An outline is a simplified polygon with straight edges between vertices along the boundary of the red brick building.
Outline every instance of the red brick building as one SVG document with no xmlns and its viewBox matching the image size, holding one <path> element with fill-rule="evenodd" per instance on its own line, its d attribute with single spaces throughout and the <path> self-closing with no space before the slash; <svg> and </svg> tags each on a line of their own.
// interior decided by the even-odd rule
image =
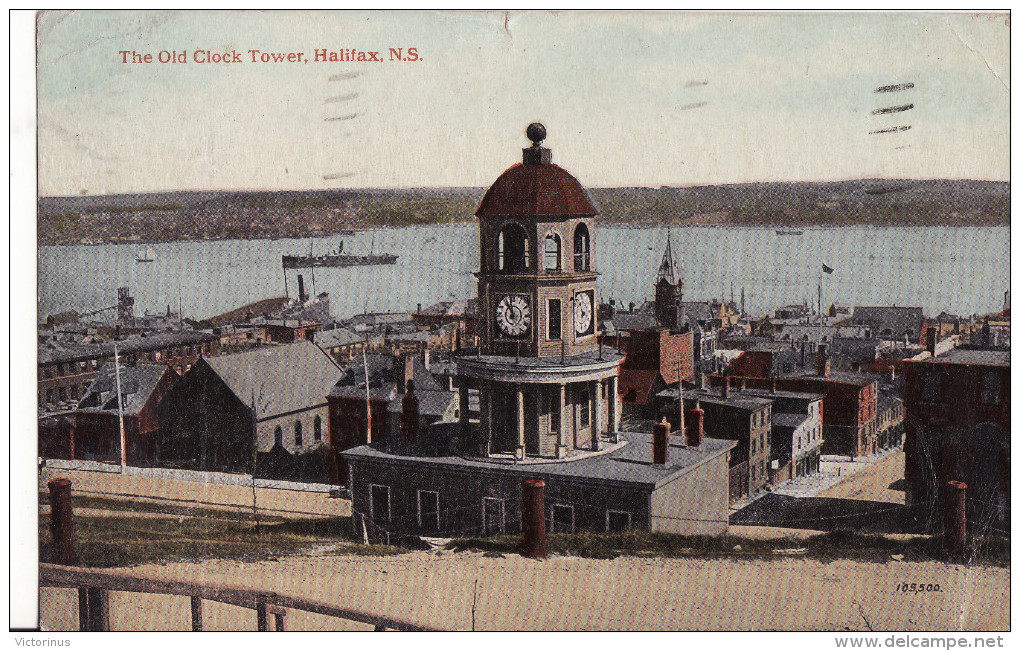
<svg viewBox="0 0 1020 651">
<path fill-rule="evenodd" d="M 1008 509 L 1008 488 L 1010 433 L 1010 364 L 1008 351 L 954 349 L 944 355 L 923 360 L 907 360 L 903 364 L 906 443 L 905 477 L 909 488 L 908 500 L 921 510 L 936 511 L 941 488 L 947 481 L 958 480 L 967 484 L 968 515 L 980 522 L 1009 519 L 1000 512 Z"/>
<path fill-rule="evenodd" d="M 823 398 L 823 408 L 822 419 L 824 444 L 822 454 L 845 455 L 856 457 L 874 454 L 878 448 L 877 407 L 877 379 L 869 375 L 853 373 L 829 372 L 825 366 L 822 374 L 778 377 L 772 378 L 732 375 L 727 371 L 731 384 L 743 385 L 756 389 L 770 389 L 773 385 L 780 390 L 822 394 Z M 721 375 L 712 375 L 710 381 L 713 386 L 720 386 L 725 378 Z"/>
<path fill-rule="evenodd" d="M 180 378 L 172 368 L 162 365 L 138 364 L 122 368 L 120 380 L 128 465 L 137 466 L 155 465 L 159 460 L 159 423 L 157 409 L 165 394 Z M 70 458 L 120 462 L 120 431 L 116 383 L 112 363 L 100 368 L 95 380 L 80 403 L 76 413 L 72 439 L 69 446 Z"/>
<path fill-rule="evenodd" d="M 681 379 L 691 380 L 694 373 L 692 343 L 692 332 L 675 333 L 665 329 L 657 328 L 645 330 L 635 330 L 619 336 L 618 341 L 619 350 L 625 353 L 626 357 L 620 369 L 619 394 L 624 405 L 651 407 L 658 393 Z"/>
</svg>

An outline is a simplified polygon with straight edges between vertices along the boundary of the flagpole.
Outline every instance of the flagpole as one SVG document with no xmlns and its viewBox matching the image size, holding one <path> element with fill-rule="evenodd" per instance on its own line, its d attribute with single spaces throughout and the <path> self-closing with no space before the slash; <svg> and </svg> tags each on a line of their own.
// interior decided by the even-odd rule
<svg viewBox="0 0 1020 651">
<path fill-rule="evenodd" d="M 126 442 L 123 411 L 121 383 L 120 377 L 119 354 L 116 342 L 114 343 L 115 357 L 115 371 L 117 398 L 119 424 L 120 444 L 120 456 L 121 474 L 124 474 L 126 470 Z"/>
</svg>

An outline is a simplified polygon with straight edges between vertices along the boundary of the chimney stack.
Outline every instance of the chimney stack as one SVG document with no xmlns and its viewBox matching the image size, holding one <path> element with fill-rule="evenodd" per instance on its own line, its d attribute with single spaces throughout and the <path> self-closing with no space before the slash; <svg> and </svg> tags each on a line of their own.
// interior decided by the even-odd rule
<svg viewBox="0 0 1020 651">
<path fill-rule="evenodd" d="M 668 441 L 670 425 L 663 416 L 662 421 L 653 426 L 653 464 L 660 465 L 666 464 L 668 457 Z"/>
<path fill-rule="evenodd" d="M 724 399 L 728 399 L 729 395 L 729 387 L 730 377 L 727 375 L 723 375 L 723 381 L 721 391 L 721 397 Z"/>
<path fill-rule="evenodd" d="M 700 402 L 696 400 L 694 408 L 687 412 L 686 445 L 693 447 L 699 447 L 703 438 L 703 426 L 704 412 L 700 407 Z"/>
<path fill-rule="evenodd" d="M 303 276 L 302 274 L 298 274 L 297 278 L 298 282 L 298 290 L 299 294 L 298 297 L 299 303 L 304 303 L 308 298 L 305 292 Z"/>
<path fill-rule="evenodd" d="M 414 355 L 406 352 L 402 352 L 398 354 L 396 368 L 396 376 L 397 390 L 398 394 L 402 394 L 407 393 L 408 386 L 408 382 L 413 379 L 414 361 Z"/>
<path fill-rule="evenodd" d="M 932 357 L 936 357 L 936 348 L 938 337 L 938 329 L 929 326 L 926 331 L 926 349 Z"/>
<path fill-rule="evenodd" d="M 829 377 L 831 368 L 831 362 L 827 354 L 823 351 L 819 351 L 816 355 L 815 361 L 817 377 Z"/>
<path fill-rule="evenodd" d="M 407 380 L 407 391 L 402 400 L 402 413 L 400 426 L 403 434 L 403 440 L 405 444 L 414 444 L 417 440 L 417 434 L 419 426 L 419 405 L 418 400 L 414 393 L 414 384 L 413 380 Z"/>
</svg>

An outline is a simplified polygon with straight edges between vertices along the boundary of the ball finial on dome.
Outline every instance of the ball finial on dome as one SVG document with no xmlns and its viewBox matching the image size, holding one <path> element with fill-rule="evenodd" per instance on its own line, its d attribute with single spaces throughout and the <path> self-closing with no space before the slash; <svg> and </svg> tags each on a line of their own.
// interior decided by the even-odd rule
<svg viewBox="0 0 1020 651">
<path fill-rule="evenodd" d="M 545 138 L 547 134 L 546 129 L 543 124 L 536 122 L 530 124 L 527 128 L 526 132 L 527 138 L 533 142 L 533 146 L 538 147 Z"/>
</svg>

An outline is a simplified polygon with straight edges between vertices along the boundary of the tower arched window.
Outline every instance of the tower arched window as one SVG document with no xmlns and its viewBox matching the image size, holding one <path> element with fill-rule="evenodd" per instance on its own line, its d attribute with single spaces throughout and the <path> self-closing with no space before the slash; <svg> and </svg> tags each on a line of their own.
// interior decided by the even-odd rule
<svg viewBox="0 0 1020 651">
<path fill-rule="evenodd" d="M 504 226 L 501 230 L 498 237 L 498 257 L 497 262 L 499 270 L 509 273 L 521 273 L 527 270 L 529 266 L 529 246 L 526 232 L 520 225 L 511 223 Z"/>
<path fill-rule="evenodd" d="M 320 416 L 316 415 L 313 424 L 313 436 L 315 441 L 318 442 L 322 441 L 322 420 Z"/>
<path fill-rule="evenodd" d="M 577 226 L 574 235 L 574 271 L 586 271 L 590 270 L 590 235 L 587 226 L 582 223 Z"/>
<path fill-rule="evenodd" d="M 302 424 L 300 421 L 295 421 L 294 426 L 295 441 L 295 445 L 299 447 L 303 445 L 303 441 Z"/>
<path fill-rule="evenodd" d="M 560 237 L 554 233 L 549 233 L 545 239 L 545 269 L 548 271 L 561 271 L 561 244 Z"/>
</svg>

